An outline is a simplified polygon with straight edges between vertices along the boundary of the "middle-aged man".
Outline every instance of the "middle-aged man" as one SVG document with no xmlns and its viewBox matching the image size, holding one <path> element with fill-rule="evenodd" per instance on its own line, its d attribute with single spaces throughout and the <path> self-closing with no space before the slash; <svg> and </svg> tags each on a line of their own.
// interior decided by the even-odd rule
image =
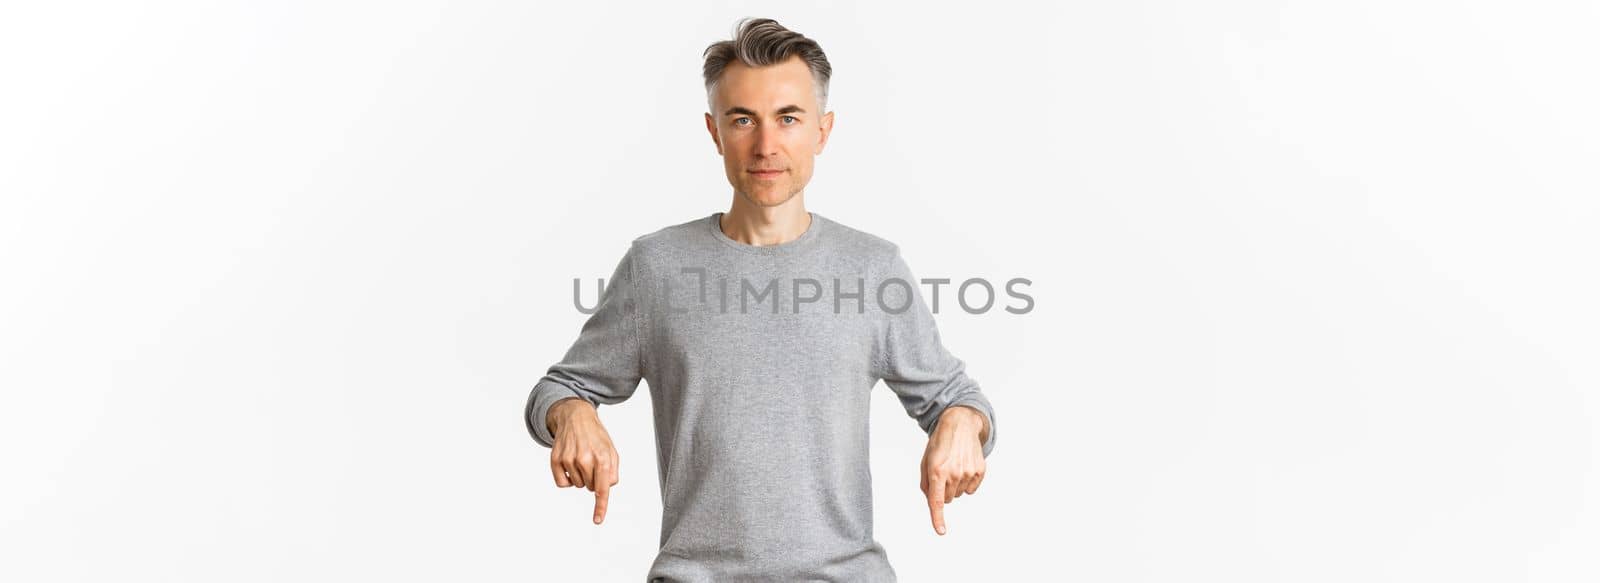
<svg viewBox="0 0 1600 583">
<path fill-rule="evenodd" d="M 996 435 L 993 409 L 962 363 L 943 347 L 932 315 L 895 244 L 806 210 L 803 193 L 832 128 L 833 113 L 824 113 L 831 67 L 817 43 L 768 19 L 744 20 L 732 38 L 707 47 L 703 71 L 710 109 L 705 121 L 734 192 L 729 210 L 666 227 L 633 240 L 572 347 L 532 388 L 524 416 L 535 441 L 552 449 L 550 467 L 557 486 L 586 488 L 595 494 L 593 521 L 603 522 L 610 488 L 619 483 L 617 452 L 597 413 L 597 405 L 622 403 L 644 379 L 651 388 L 663 512 L 659 552 L 646 577 L 651 582 L 750 581 L 896 581 L 885 550 L 874 538 L 868 431 L 870 391 L 881 378 L 930 438 L 921 462 L 921 485 L 936 533 L 946 533 L 942 506 L 979 488 Z"/>
</svg>

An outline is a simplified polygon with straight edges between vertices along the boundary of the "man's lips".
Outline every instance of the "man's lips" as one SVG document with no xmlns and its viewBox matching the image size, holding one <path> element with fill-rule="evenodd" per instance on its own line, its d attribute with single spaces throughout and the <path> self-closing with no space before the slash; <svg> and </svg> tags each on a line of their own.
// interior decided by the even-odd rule
<svg viewBox="0 0 1600 583">
<path fill-rule="evenodd" d="M 749 172 L 759 177 L 773 177 L 782 174 L 785 170 L 752 170 Z"/>
</svg>

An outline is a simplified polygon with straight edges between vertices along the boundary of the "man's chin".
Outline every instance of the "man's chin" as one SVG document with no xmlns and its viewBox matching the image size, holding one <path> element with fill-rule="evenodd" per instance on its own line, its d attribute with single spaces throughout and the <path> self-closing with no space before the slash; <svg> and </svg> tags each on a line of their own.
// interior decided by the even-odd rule
<svg viewBox="0 0 1600 583">
<path fill-rule="evenodd" d="M 782 205 L 792 199 L 794 195 L 793 193 L 769 192 L 754 192 L 746 197 L 749 201 L 758 206 L 769 207 Z"/>
</svg>

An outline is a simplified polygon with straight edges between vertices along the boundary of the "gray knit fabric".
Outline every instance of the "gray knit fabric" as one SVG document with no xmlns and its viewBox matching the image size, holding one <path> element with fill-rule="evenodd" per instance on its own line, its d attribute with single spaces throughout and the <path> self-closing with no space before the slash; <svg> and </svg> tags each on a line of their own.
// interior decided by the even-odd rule
<svg viewBox="0 0 1600 583">
<path fill-rule="evenodd" d="M 919 285 L 893 243 L 811 212 L 812 224 L 799 238 L 774 246 L 752 246 L 725 236 L 716 213 L 636 238 L 623 256 L 573 346 L 533 387 L 524 414 L 536 442 L 551 448 L 554 438 L 544 420 L 551 404 L 576 395 L 596 405 L 620 403 L 633 395 L 642 378 L 650 387 L 663 511 L 659 552 L 647 575 L 647 582 L 768 581 L 895 581 L 884 547 L 874 539 L 869 459 L 869 392 L 881 378 L 924 432 L 931 434 L 941 413 L 951 405 L 972 406 L 988 418 L 990 431 L 981 453 L 988 457 L 998 434 L 991 405 L 960 360 L 945 350 Z"/>
</svg>

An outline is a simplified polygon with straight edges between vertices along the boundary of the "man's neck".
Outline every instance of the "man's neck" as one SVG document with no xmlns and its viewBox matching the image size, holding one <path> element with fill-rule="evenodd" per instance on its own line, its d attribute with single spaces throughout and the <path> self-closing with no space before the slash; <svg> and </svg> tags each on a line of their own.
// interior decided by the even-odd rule
<svg viewBox="0 0 1600 583">
<path fill-rule="evenodd" d="M 730 239 L 753 246 L 766 246 L 782 244 L 798 238 L 810 228 L 811 216 L 804 206 L 802 195 L 798 194 L 783 204 L 774 206 L 762 206 L 754 204 L 736 194 L 730 210 L 722 215 L 719 226 Z"/>
</svg>

